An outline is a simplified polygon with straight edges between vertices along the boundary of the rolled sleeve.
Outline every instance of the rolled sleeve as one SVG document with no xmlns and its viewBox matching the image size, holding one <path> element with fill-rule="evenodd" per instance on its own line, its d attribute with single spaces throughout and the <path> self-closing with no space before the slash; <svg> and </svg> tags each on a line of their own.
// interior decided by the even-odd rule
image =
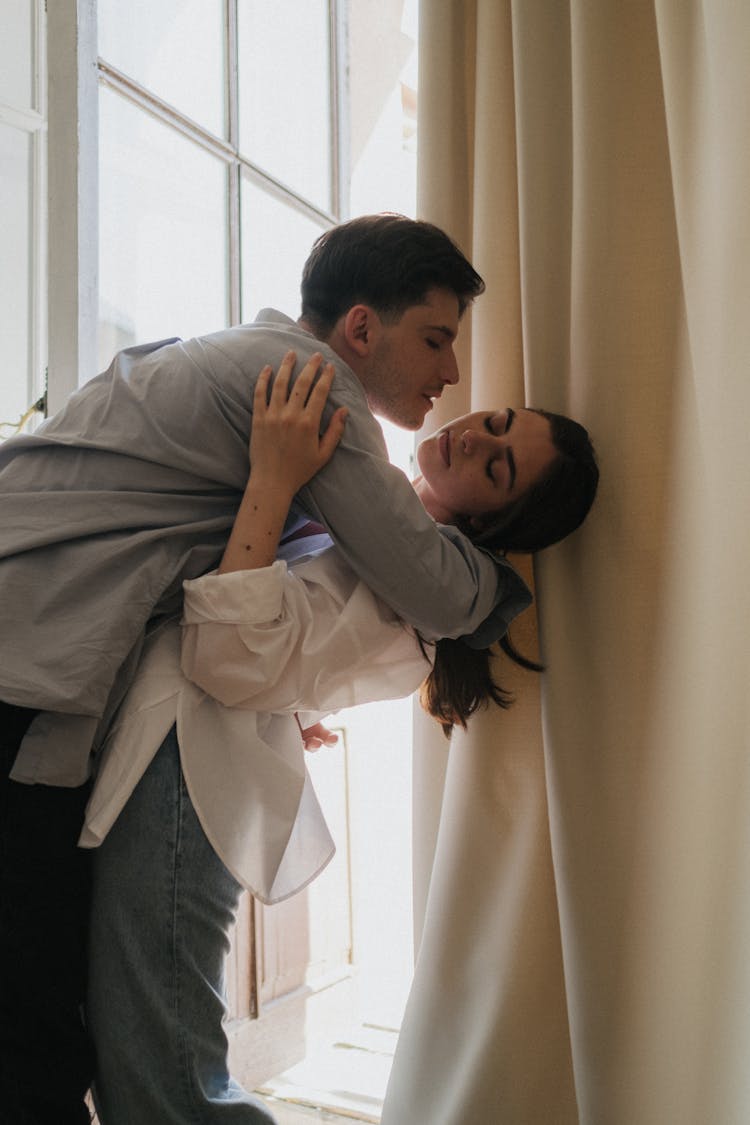
<svg viewBox="0 0 750 1125">
<path fill-rule="evenodd" d="M 250 624 L 272 621 L 280 616 L 282 608 L 284 584 L 287 574 L 287 563 L 277 559 L 271 566 L 249 571 L 239 571 L 220 574 L 213 572 L 194 580 L 183 582 L 184 598 L 183 624 L 188 625 L 199 625 L 205 623 Z"/>
<path fill-rule="evenodd" d="M 408 695 L 417 688 L 431 668 L 412 633 L 372 593 L 332 549 L 291 572 L 280 560 L 268 569 L 205 577 L 185 584 L 185 611 L 183 621 L 182 666 L 185 675 L 223 705 L 276 712 L 305 710 L 326 713 L 365 702 Z"/>
</svg>

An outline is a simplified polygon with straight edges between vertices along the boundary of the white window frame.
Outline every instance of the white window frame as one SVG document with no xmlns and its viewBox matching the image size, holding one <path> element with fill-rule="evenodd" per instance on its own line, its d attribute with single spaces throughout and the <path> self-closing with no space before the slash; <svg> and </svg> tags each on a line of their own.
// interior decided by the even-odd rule
<svg viewBox="0 0 750 1125">
<path fill-rule="evenodd" d="M 29 296 L 30 336 L 29 363 L 26 375 L 26 397 L 29 408 L 37 401 L 44 406 L 46 386 L 47 347 L 47 120 L 44 112 L 47 104 L 46 35 L 46 0 L 35 0 L 32 9 L 34 21 L 33 43 L 34 63 L 32 106 L 20 106 L 0 102 L 0 122 L 27 134 L 32 142 L 32 160 L 30 222 L 30 291 Z"/>
<path fill-rule="evenodd" d="M 97 55 L 97 0 L 54 0 L 47 13 L 49 110 L 48 183 L 49 215 L 49 356 L 48 399 L 49 413 L 55 412 L 78 386 L 97 371 L 98 269 L 98 90 L 101 83 L 223 160 L 228 168 L 229 324 L 239 323 L 241 302 L 240 253 L 240 185 L 243 174 L 284 203 L 327 227 L 348 217 L 346 117 L 343 4 L 329 0 L 329 32 L 331 59 L 332 200 L 330 210 L 318 207 L 268 173 L 240 151 L 237 106 L 237 0 L 226 0 L 228 138 L 217 137 Z"/>
<path fill-rule="evenodd" d="M 98 269 L 98 97 L 96 63 L 96 0 L 54 0 L 47 9 L 48 129 L 48 350 L 48 414 L 55 413 L 78 386 L 82 372 L 85 378 L 95 374 L 98 303 L 97 273 Z"/>
</svg>

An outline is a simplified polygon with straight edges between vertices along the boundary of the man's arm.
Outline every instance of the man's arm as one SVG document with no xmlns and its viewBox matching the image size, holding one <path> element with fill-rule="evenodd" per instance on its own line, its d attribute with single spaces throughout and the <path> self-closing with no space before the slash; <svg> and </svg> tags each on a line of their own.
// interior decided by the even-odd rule
<svg viewBox="0 0 750 1125">
<path fill-rule="evenodd" d="M 327 528 L 349 563 L 365 582 L 405 620 L 416 627 L 427 639 L 478 633 L 477 643 L 487 645 L 504 634 L 511 620 L 532 602 L 526 585 L 509 565 L 499 563 L 486 552 L 476 549 L 456 528 L 438 527 L 426 513 L 408 480 L 398 469 L 366 450 L 356 439 L 354 410 L 350 410 L 346 433 L 332 460 L 299 494 L 307 510 Z"/>
</svg>

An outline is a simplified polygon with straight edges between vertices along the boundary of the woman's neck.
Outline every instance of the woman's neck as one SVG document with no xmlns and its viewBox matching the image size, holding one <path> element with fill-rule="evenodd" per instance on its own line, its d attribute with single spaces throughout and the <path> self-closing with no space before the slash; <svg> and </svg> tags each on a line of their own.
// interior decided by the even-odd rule
<svg viewBox="0 0 750 1125">
<path fill-rule="evenodd" d="M 437 522 L 445 524 L 456 524 L 456 514 L 441 505 L 437 499 L 422 475 L 419 475 L 412 483 L 414 489 L 428 514 Z"/>
</svg>

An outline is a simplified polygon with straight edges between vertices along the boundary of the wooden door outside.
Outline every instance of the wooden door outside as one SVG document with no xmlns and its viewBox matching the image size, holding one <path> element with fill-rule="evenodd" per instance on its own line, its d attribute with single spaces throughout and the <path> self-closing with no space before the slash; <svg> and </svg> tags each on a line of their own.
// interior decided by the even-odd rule
<svg viewBox="0 0 750 1125">
<path fill-rule="evenodd" d="M 315 1043 L 341 1034 L 349 1021 L 353 1002 L 352 931 L 352 901 L 350 860 L 348 750 L 345 729 L 339 728 L 339 746 L 307 756 L 310 774 L 338 851 L 331 862 L 311 885 L 290 899 L 274 906 L 264 906 L 245 893 L 241 902 L 228 961 L 229 1033 L 232 1073 L 249 1089 L 261 1084 L 301 1060 Z"/>
</svg>

